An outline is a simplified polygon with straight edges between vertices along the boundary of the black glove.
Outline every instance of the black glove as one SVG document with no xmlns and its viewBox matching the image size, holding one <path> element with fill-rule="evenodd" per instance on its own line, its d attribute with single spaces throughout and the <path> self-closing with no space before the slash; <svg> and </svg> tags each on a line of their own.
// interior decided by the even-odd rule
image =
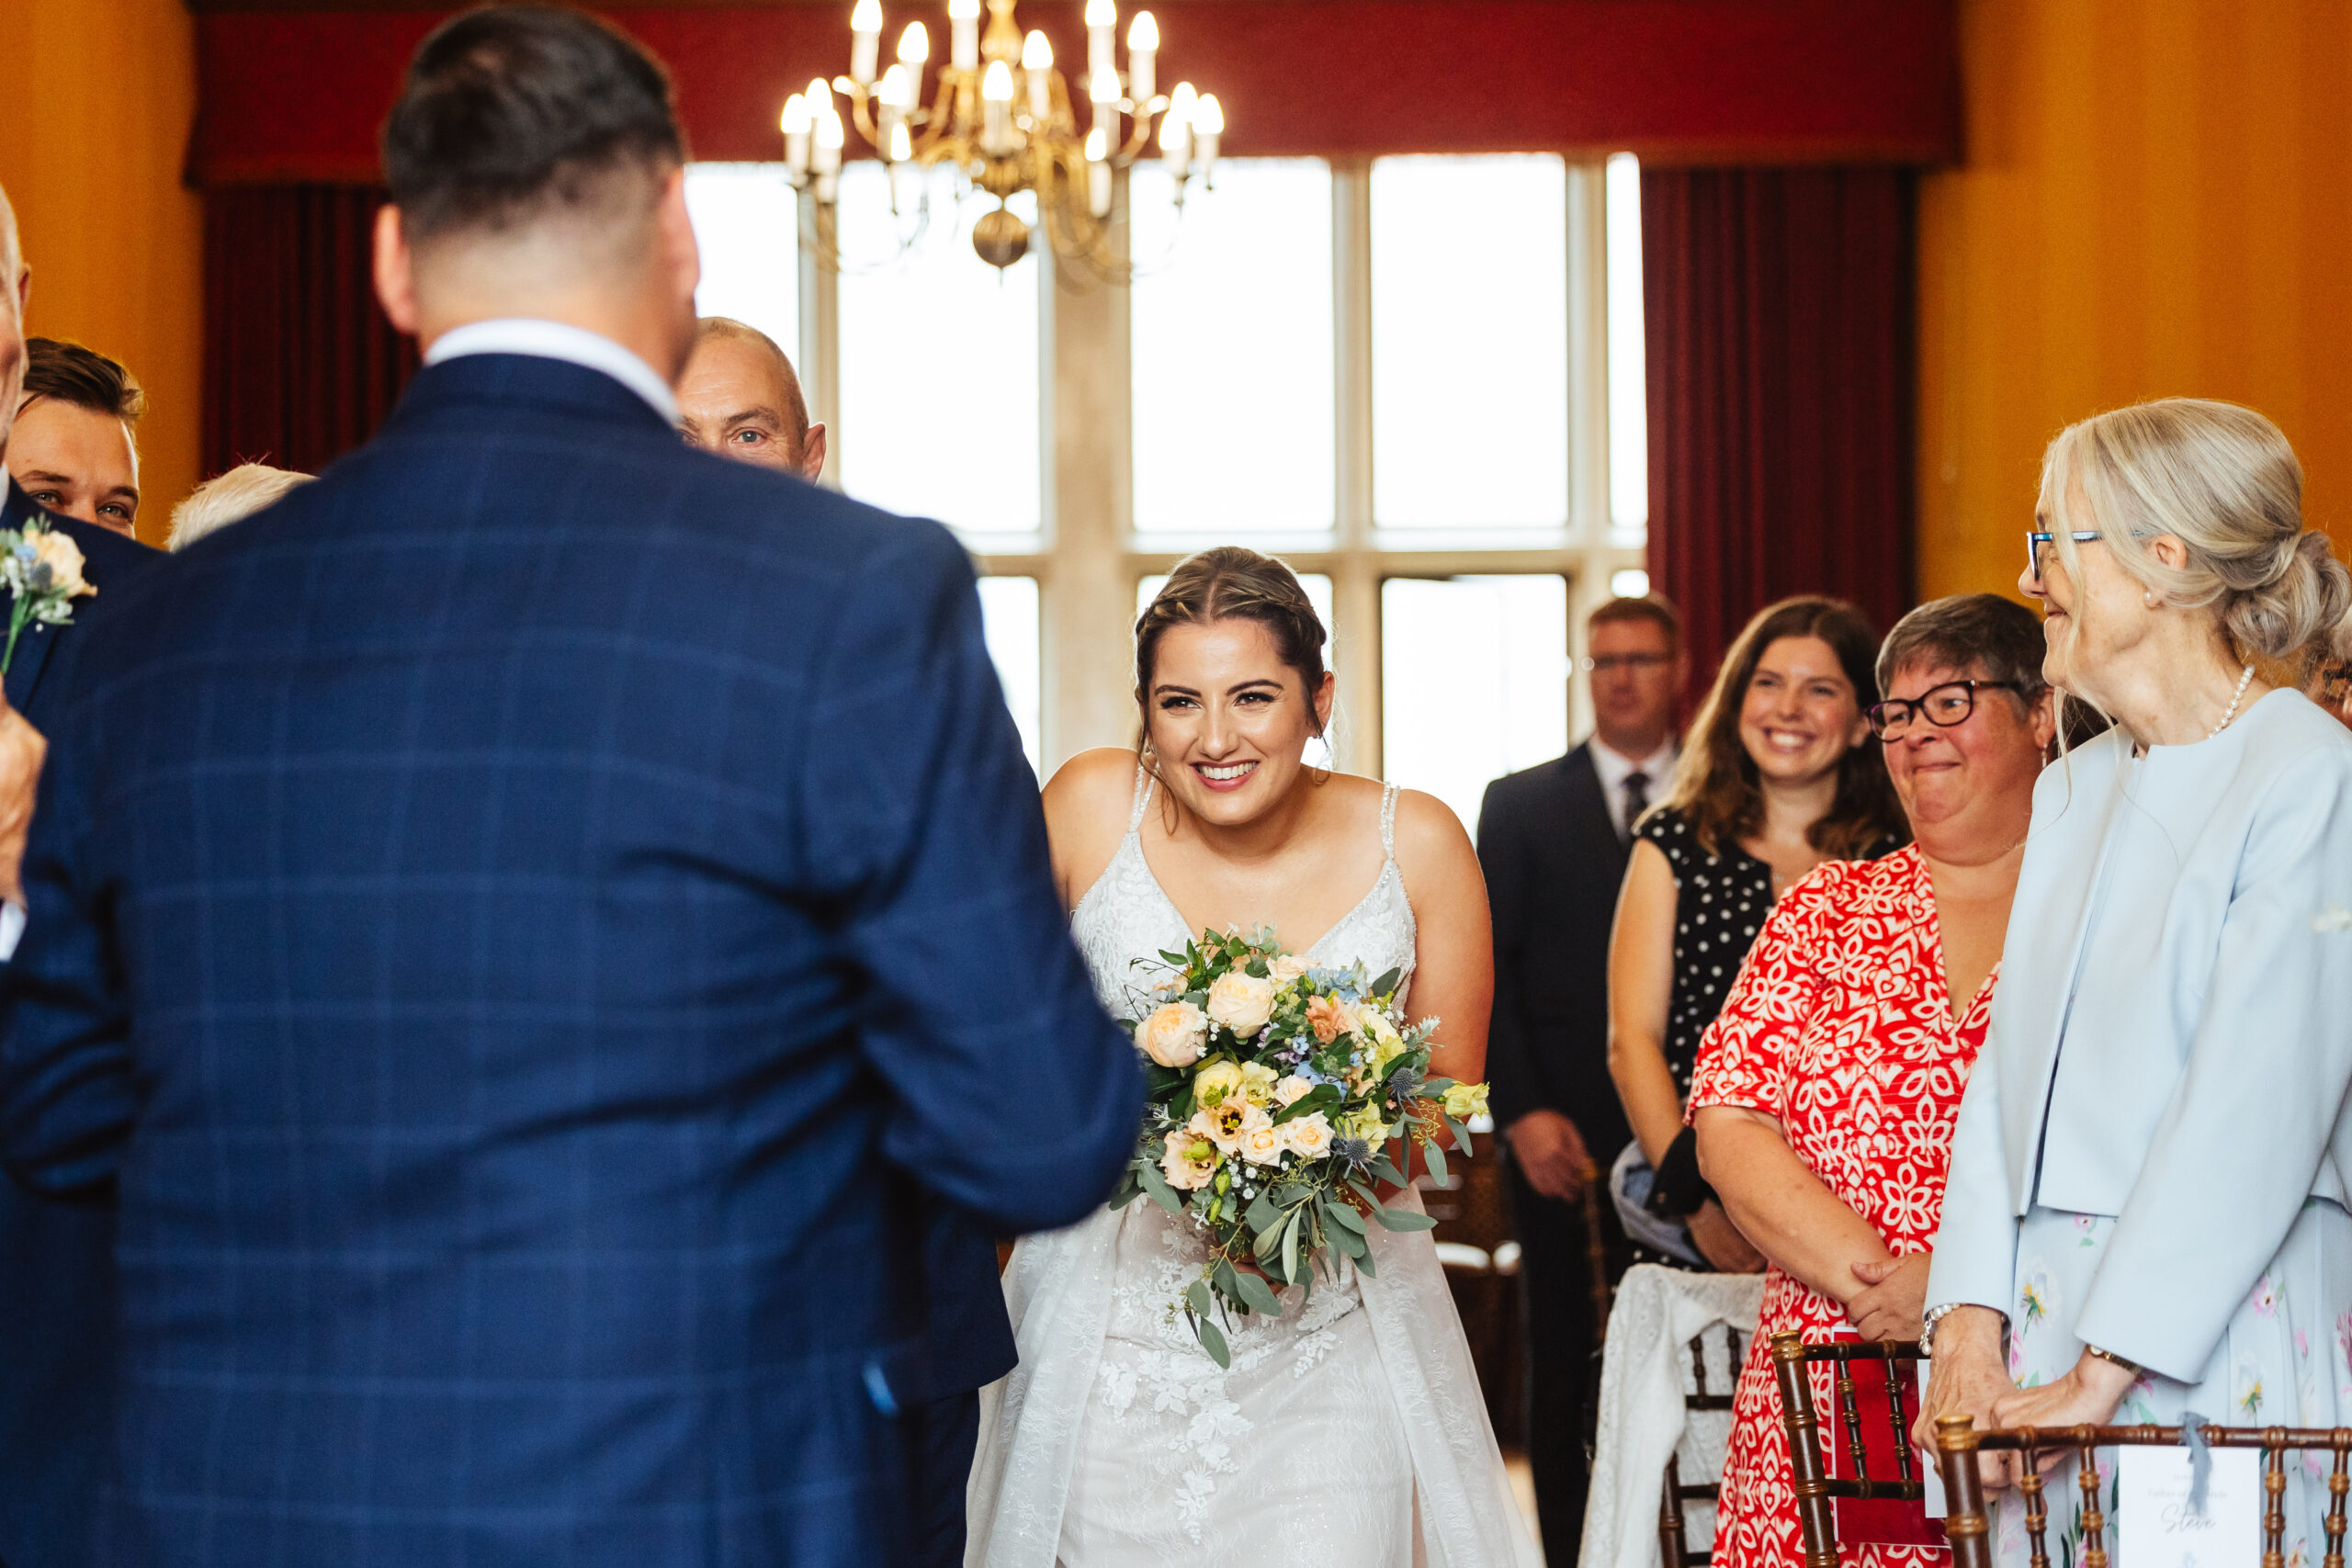
<svg viewBox="0 0 2352 1568">
<path fill-rule="evenodd" d="M 1685 1126 L 1673 1141 L 1658 1164 L 1645 1206 L 1648 1212 L 1663 1219 L 1686 1220 L 1716 1195 L 1699 1170 L 1695 1130 Z"/>
</svg>

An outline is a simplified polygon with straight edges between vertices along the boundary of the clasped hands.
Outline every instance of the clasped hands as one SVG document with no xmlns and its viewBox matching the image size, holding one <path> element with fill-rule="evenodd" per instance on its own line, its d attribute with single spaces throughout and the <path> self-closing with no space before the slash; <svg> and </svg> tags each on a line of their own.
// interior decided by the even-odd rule
<svg viewBox="0 0 2352 1568">
<path fill-rule="evenodd" d="M 2033 1427 L 2048 1429 L 2108 1423 L 2135 1379 L 2132 1371 L 2084 1351 L 2065 1374 L 2044 1385 L 2019 1390 L 2008 1375 L 2003 1357 L 2004 1324 L 1999 1314 L 1982 1307 L 1962 1305 L 1941 1319 L 1937 1326 L 1929 1384 L 1913 1436 L 1923 1452 L 1936 1452 L 1936 1419 L 1948 1414 L 1971 1416 L 1978 1428 Z M 1979 1472 L 1985 1486 L 2011 1485 L 2020 1472 L 2018 1454 L 2002 1451 L 1979 1453 Z M 2044 1449 L 2038 1457 L 2038 1469 L 2045 1474 L 2065 1460 L 2071 1449 Z"/>
</svg>

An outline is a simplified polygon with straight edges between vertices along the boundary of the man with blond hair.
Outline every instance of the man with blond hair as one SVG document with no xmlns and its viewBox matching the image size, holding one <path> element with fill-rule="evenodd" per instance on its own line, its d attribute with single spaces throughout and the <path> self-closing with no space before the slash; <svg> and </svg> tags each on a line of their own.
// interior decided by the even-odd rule
<svg viewBox="0 0 2352 1568">
<path fill-rule="evenodd" d="M 40 1199 L 10 1180 L 0 1179 L 0 1561 L 12 1568 L 44 1568 L 82 1562 L 82 1532 L 107 1432 L 105 1395 L 110 1375 L 111 1215 L 101 1204 Z M 13 953 L 24 921 L 19 870 L 46 746 L 42 731 L 63 707 L 66 683 L 51 667 L 54 649 L 97 612 L 96 600 L 76 600 L 73 624 L 27 626 L 5 677 L 6 705 L 0 711 L 0 960 Z M 23 313 L 31 289 L 12 208 L 0 190 L 0 467 L 5 467 L 28 361 Z M 82 549 L 87 577 L 103 591 L 119 586 L 158 555 L 107 528 L 51 514 L 43 520 Z M 9 477 L 0 504 L 0 529 L 17 530 L 44 513 Z"/>
<path fill-rule="evenodd" d="M 201 538 L 272 506 L 296 488 L 311 480 L 312 476 L 260 463 L 245 463 L 232 468 L 200 484 L 174 509 L 166 548 L 175 554 Z"/>
</svg>

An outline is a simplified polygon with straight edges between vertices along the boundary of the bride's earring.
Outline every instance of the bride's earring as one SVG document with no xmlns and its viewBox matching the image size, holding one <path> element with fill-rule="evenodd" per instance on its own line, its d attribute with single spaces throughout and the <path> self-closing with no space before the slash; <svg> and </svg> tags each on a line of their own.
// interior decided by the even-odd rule
<svg viewBox="0 0 2352 1568">
<path fill-rule="evenodd" d="M 2157 606 L 2157 599 L 2153 591 L 2143 589 L 2143 604 L 2152 610 Z"/>
</svg>

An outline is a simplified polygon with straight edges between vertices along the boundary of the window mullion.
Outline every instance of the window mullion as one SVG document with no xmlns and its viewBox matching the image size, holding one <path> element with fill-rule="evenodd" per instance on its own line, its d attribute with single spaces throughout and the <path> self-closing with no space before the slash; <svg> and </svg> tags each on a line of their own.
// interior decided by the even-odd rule
<svg viewBox="0 0 2352 1568">
<path fill-rule="evenodd" d="M 1336 500 L 1336 547 L 1329 567 L 1333 581 L 1332 649 L 1343 716 L 1336 739 L 1340 767 L 1374 775 L 1385 773 L 1381 679 L 1380 571 L 1374 544 L 1374 431 L 1373 427 L 1370 167 L 1367 160 L 1335 163 L 1332 173 Z"/>
</svg>

